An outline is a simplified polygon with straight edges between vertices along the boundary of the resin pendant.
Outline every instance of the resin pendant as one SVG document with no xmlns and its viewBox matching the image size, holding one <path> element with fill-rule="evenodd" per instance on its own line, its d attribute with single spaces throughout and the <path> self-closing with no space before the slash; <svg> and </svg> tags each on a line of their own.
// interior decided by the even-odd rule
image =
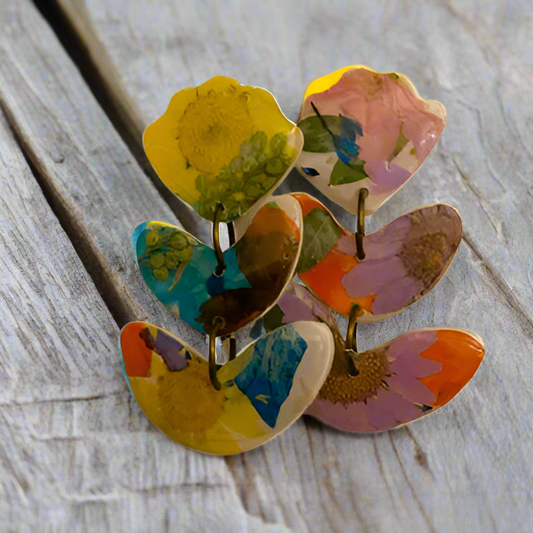
<svg viewBox="0 0 533 533">
<path fill-rule="evenodd" d="M 218 369 L 217 378 L 221 385 L 220 390 L 216 390 L 210 381 L 209 364 L 197 351 L 167 331 L 145 322 L 133 322 L 126 325 L 121 332 L 120 344 L 126 375 L 132 391 L 140 407 L 154 424 L 169 437 L 183 445 L 207 453 L 225 455 L 240 453 L 265 443 L 286 429 L 299 418 L 315 398 L 330 370 L 333 358 L 334 344 L 332 335 L 327 325 L 310 322 L 296 322 L 277 329 L 244 349 L 236 358 Z"/>
<path fill-rule="evenodd" d="M 333 427 L 349 432 L 369 432 L 389 430 L 417 419 L 445 405 L 470 381 L 479 367 L 484 355 L 484 347 L 480 337 L 465 330 L 450 328 L 428 328 L 407 332 L 390 341 L 370 350 L 360 353 L 336 353 L 332 369 L 317 398 L 306 413 Z"/>
<path fill-rule="evenodd" d="M 241 85 L 234 79 L 218 76 L 195 88 L 182 90 L 173 97 L 166 112 L 145 129 L 143 141 L 147 157 L 165 186 L 212 224 L 213 249 L 181 228 L 153 220 L 139 225 L 132 240 L 140 272 L 149 288 L 175 315 L 208 336 L 208 359 L 166 330 L 145 322 L 131 322 L 122 329 L 120 343 L 127 380 L 142 410 L 162 432 L 183 445 L 209 454 L 234 454 L 260 446 L 286 429 L 304 412 L 338 429 L 354 432 L 371 432 L 392 429 L 426 415 L 450 401 L 471 379 L 484 357 L 483 341 L 473 333 L 454 328 L 433 328 L 411 331 L 368 351 L 358 352 L 356 338 L 357 322 L 371 322 L 390 317 L 423 297 L 442 279 L 454 257 L 462 237 L 462 220 L 454 208 L 440 203 L 413 209 L 370 235 L 365 234 L 365 216 L 373 213 L 413 175 L 428 156 L 446 125 L 446 111 L 440 102 L 422 99 L 407 76 L 395 73 L 379 73 L 363 66 L 350 66 L 313 81 L 306 89 L 297 126 L 284 116 L 273 96 L 264 89 Z M 294 166 L 327 197 L 357 216 L 355 234 L 343 228 L 323 204 L 306 193 L 271 196 Z M 248 333 L 255 341 L 238 354 L 236 332 L 256 321 Z M 345 341 L 332 311 L 349 318 Z M 227 223 L 230 248 L 223 251 L 219 224 Z M 222 342 L 228 357 L 224 366 L 217 363 L 217 346 Z M 305 285 L 292 281 L 296 274 Z"/>
<path fill-rule="evenodd" d="M 386 343 L 361 353 L 347 345 L 355 342 L 353 330 L 351 340 L 344 341 L 333 317 L 326 307 L 313 296 L 305 287 L 292 283 L 274 307 L 264 317 L 265 331 L 270 332 L 283 325 L 304 319 L 325 323 L 331 329 L 335 343 L 335 354 L 331 371 L 313 404 L 307 409 L 306 413 L 335 428 L 353 432 L 367 432 L 389 430 L 417 419 L 448 403 L 473 377 L 480 365 L 484 354 L 483 342 L 477 335 L 464 330 L 452 328 L 431 328 L 409 331 Z"/>
<path fill-rule="evenodd" d="M 371 215 L 400 188 L 416 171 L 431 152 L 444 128 L 446 121 L 445 108 L 440 102 L 422 99 L 407 76 L 395 73 L 379 73 L 363 66 L 350 66 L 311 82 L 305 93 L 298 123 L 304 135 L 304 146 L 296 165 L 298 170 L 326 196 L 352 213 L 356 213 L 358 192 L 363 188 L 368 189 L 369 193 L 365 208 L 365 215 Z"/>
<path fill-rule="evenodd" d="M 248 86 L 241 86 L 236 80 L 221 76 L 216 76 L 198 87 L 183 90 L 174 95 L 166 112 L 157 120 L 146 128 L 143 138 L 145 152 L 157 174 L 166 186 L 204 218 L 213 221 L 216 207 L 220 203 L 225 207 L 220 222 L 229 222 L 242 216 L 259 200 L 270 195 L 289 173 L 303 147 L 303 135 L 297 127 L 283 115 L 273 95 L 264 89 Z"/>
<path fill-rule="evenodd" d="M 159 222 L 151 222 L 140 225 L 133 234 L 134 247 L 141 273 L 148 286 L 161 302 L 176 315 L 199 331 L 209 333 L 215 317 L 220 317 L 224 322 L 218 334 L 222 336 L 234 333 L 262 315 L 274 304 L 294 275 L 302 241 L 301 236 L 302 218 L 300 204 L 289 195 L 274 197 L 258 211 L 240 239 L 222 254 L 225 267 L 222 273 L 216 273 L 218 263 L 215 251 L 201 242 L 181 228 Z"/>
<path fill-rule="evenodd" d="M 341 227 L 328 209 L 316 199 L 304 193 L 292 194 L 300 203 L 303 212 L 304 238 L 297 272 L 301 280 L 330 308 L 347 317 L 354 305 L 358 306 L 357 322 L 374 322 L 391 316 L 417 301 L 430 291 L 441 280 L 451 263 L 460 243 L 462 235 L 461 219 L 456 209 L 444 204 L 435 204 L 418 208 L 401 216 L 381 229 L 367 236 L 363 236 L 361 242 L 366 257 L 362 260 L 358 259 L 355 236 Z"/>
</svg>

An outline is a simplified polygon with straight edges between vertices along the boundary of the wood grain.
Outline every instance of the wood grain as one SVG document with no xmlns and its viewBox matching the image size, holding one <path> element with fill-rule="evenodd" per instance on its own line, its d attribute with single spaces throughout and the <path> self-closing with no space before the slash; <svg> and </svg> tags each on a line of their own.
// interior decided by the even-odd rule
<svg viewBox="0 0 533 533">
<path fill-rule="evenodd" d="M 182 531 L 214 531 L 222 527 L 232 531 L 277 531 L 243 510 L 233 477 L 223 459 L 188 452 L 159 433 L 140 412 L 124 380 L 118 348 L 118 325 L 45 198 L 22 153 L 31 157 L 41 185 L 73 235 L 77 231 L 76 251 L 92 248 L 91 254 L 82 254 L 99 284 L 102 276 L 123 301 L 121 319 L 157 315 L 135 270 L 130 241 L 131 226 L 139 216 L 172 215 L 120 141 L 46 24 L 29 2 L 1 3 L 0 8 L 0 95 L 0 185 L 0 385 L 0 531 L 120 531 L 145 532 L 171 529 Z M 159 318 L 178 330 L 177 321 L 160 312 Z M 4 114 L 5 109 L 12 123 L 12 132 Z"/>
<path fill-rule="evenodd" d="M 429 296 L 399 315 L 384 322 L 360 327 L 359 343 L 364 350 L 402 332 L 424 326 L 457 326 L 480 332 L 487 346 L 486 360 L 472 382 L 448 407 L 402 430 L 368 436 L 345 435 L 304 419 L 276 440 L 255 451 L 223 461 L 183 450 L 152 431 L 131 400 L 128 414 L 110 409 L 103 424 L 88 409 L 83 428 L 99 427 L 98 452 L 78 451 L 84 466 L 74 481 L 63 471 L 62 483 L 75 483 L 84 495 L 81 516 L 89 516 L 97 529 L 135 524 L 138 530 L 245 531 L 270 525 L 273 531 L 529 531 L 533 529 L 531 509 L 533 368 L 529 361 L 533 346 L 533 267 L 532 140 L 533 26 L 528 2 L 497 0 L 406 2 L 272 2 L 268 3 L 160 0 L 152 4 L 135 0 L 58 0 L 85 43 L 128 130 L 140 139 L 140 131 L 163 112 L 172 93 L 220 73 L 272 90 L 288 117 L 295 120 L 305 85 L 314 78 L 348 64 L 364 63 L 378 70 L 397 70 L 410 76 L 424 96 L 441 100 L 448 109 L 448 127 L 433 154 L 416 177 L 370 219 L 370 232 L 410 209 L 439 200 L 457 207 L 464 218 L 465 238 L 449 274 Z M 172 217 L 106 120 L 56 41 L 26 1 L 15 6 L 3 4 L 5 34 L 1 44 L 0 98 L 57 207 L 65 206 L 74 235 L 98 257 L 103 283 L 115 288 L 113 309 L 165 325 L 170 319 L 143 289 L 130 261 L 128 224 L 136 217 Z M 114 434 L 135 426 L 137 431 L 130 454 L 120 459 Z M 303 179 L 291 175 L 284 189 L 311 191 Z M 51 520 L 44 501 L 34 500 L 32 507 Z M 16 463 L 26 473 L 33 465 L 22 457 Z M 23 435 L 30 423 L 13 417 Z M 335 215 L 349 225 L 354 221 L 336 208 Z M 191 478 L 196 485 L 189 490 L 183 480 Z M 67 156 L 61 164 L 52 159 L 59 154 Z M 124 487 L 145 487 L 134 492 L 123 491 Z M 58 514 L 71 507 L 65 499 Z M 69 515 L 60 525 L 74 524 Z M 164 469 L 171 464 L 178 477 Z M 86 497 L 94 490 L 97 503 Z"/>
</svg>

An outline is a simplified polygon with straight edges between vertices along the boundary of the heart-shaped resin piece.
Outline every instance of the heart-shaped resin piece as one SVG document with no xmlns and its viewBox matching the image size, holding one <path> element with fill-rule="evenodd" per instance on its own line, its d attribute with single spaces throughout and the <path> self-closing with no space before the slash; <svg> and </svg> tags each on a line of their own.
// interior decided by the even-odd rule
<svg viewBox="0 0 533 533">
<path fill-rule="evenodd" d="M 356 215 L 359 189 L 366 188 L 370 192 L 365 203 L 365 215 L 371 215 L 412 176 L 431 152 L 444 128 L 446 120 L 445 108 L 440 102 L 422 99 L 411 82 L 406 76 L 396 73 L 379 73 L 361 65 L 344 68 L 314 81 L 309 85 L 304 96 L 298 124 L 304 135 L 304 148 L 296 164 L 299 171 L 325 195 Z"/>
<path fill-rule="evenodd" d="M 121 332 L 120 343 L 126 375 L 131 389 L 141 408 L 154 424 L 169 437 L 183 445 L 202 452 L 225 455 L 236 454 L 259 446 L 282 432 L 298 419 L 315 398 L 330 370 L 333 358 L 334 344 L 331 332 L 326 325 L 312 322 L 296 322 L 277 329 L 244 349 L 237 357 L 220 368 L 216 373 L 222 387 L 218 391 L 212 386 L 209 376 L 209 364 L 198 352 L 166 330 L 144 322 L 133 322 L 126 325 Z"/>
<path fill-rule="evenodd" d="M 328 306 L 348 318 L 353 305 L 358 305 L 357 322 L 372 322 L 392 316 L 421 298 L 430 291 L 442 278 L 450 265 L 461 241 L 462 233 L 461 219 L 456 209 L 444 204 L 435 204 L 418 208 L 403 215 L 379 230 L 363 238 L 364 260 L 357 259 L 355 236 L 343 228 L 324 205 L 309 195 L 302 193 L 292 194 L 300 203 L 303 212 L 304 238 L 297 270 L 301 280 Z"/>
<path fill-rule="evenodd" d="M 198 330 L 209 334 L 215 317 L 221 317 L 224 322 L 217 335 L 228 335 L 242 328 L 265 313 L 277 300 L 294 274 L 301 246 L 302 215 L 299 203 L 288 194 L 274 198 L 260 208 L 240 239 L 223 254 L 226 267 L 222 275 L 216 275 L 217 260 L 214 250 L 201 242 L 181 228 L 159 222 L 151 222 L 140 225 L 135 231 L 133 239 L 139 267 L 144 280 L 160 301 L 176 315 Z"/>
<path fill-rule="evenodd" d="M 224 206 L 221 221 L 228 222 L 239 218 L 258 201 L 270 195 L 289 173 L 301 150 L 303 143 L 303 136 L 300 130 L 284 116 L 272 94 L 261 88 L 240 85 L 236 80 L 221 76 L 216 76 L 198 87 L 185 89 L 173 96 L 166 112 L 145 130 L 143 140 L 146 155 L 160 178 L 170 190 L 187 203 L 201 216 L 212 221 L 218 203 Z"/>
<path fill-rule="evenodd" d="M 417 419 L 448 403 L 472 379 L 484 356 L 483 342 L 478 336 L 465 330 L 449 328 L 430 328 L 407 332 L 392 340 L 368 351 L 351 355 L 337 353 L 330 373 L 314 402 L 306 413 L 333 427 L 346 431 L 357 432 L 369 432 L 389 430 Z"/>
</svg>

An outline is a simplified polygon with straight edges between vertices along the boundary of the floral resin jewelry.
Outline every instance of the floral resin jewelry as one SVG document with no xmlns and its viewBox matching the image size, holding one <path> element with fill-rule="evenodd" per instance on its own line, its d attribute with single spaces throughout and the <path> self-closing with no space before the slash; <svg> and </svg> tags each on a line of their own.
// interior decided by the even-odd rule
<svg viewBox="0 0 533 533">
<path fill-rule="evenodd" d="M 398 218 L 380 230 L 362 238 L 361 246 L 365 253 L 364 261 L 358 258 L 355 235 L 341 227 L 327 208 L 308 194 L 293 194 L 302 206 L 305 238 L 297 269 L 297 273 L 306 286 L 334 311 L 348 317 L 352 306 L 358 305 L 358 322 L 373 322 L 392 316 L 418 300 L 430 291 L 441 280 L 452 261 L 462 237 L 462 224 L 458 212 L 446 204 L 435 204 L 418 208 Z"/>
<path fill-rule="evenodd" d="M 335 355 L 331 371 L 313 404 L 307 409 L 306 413 L 330 425 L 346 431 L 357 432 L 370 432 L 392 429 L 428 414 L 447 403 L 470 381 L 481 363 L 484 353 L 482 340 L 475 334 L 456 328 L 429 328 L 410 331 L 368 351 L 358 353 L 355 340 L 355 327 L 357 323 L 350 316 L 353 329 L 349 329 L 346 342 L 342 337 L 330 309 L 316 298 L 304 287 L 293 282 L 288 287 L 285 293 L 264 318 L 264 327 L 267 332 L 299 320 L 313 320 L 327 324 L 333 333 L 335 341 Z"/>
<path fill-rule="evenodd" d="M 462 239 L 462 220 L 453 206 L 434 204 L 414 209 L 367 236 L 363 222 L 397 191 L 416 171 L 429 154 L 445 127 L 445 109 L 439 102 L 423 100 L 407 77 L 396 73 L 379 73 L 361 65 L 342 69 L 312 82 L 305 92 L 298 125 L 286 119 L 270 92 L 220 76 L 174 95 L 165 114 L 146 129 L 143 140 L 147 156 L 164 184 L 213 226 L 213 249 L 180 228 L 160 221 L 144 222 L 134 231 L 133 244 L 141 275 L 156 297 L 178 317 L 209 337 L 207 357 L 164 329 L 145 322 L 131 322 L 121 330 L 120 344 L 127 380 L 142 410 L 161 431 L 181 444 L 209 454 L 234 454 L 259 446 L 282 432 L 305 413 L 343 431 L 360 432 L 389 430 L 431 413 L 451 400 L 472 379 L 485 353 L 479 336 L 457 328 L 432 328 L 410 331 L 365 352 L 357 352 L 356 333 L 357 322 L 374 322 L 394 315 L 426 295 L 444 277 Z M 358 217 L 355 234 L 344 229 L 323 204 L 305 192 L 270 196 L 294 166 L 323 193 Z M 237 355 L 235 333 L 251 323 L 254 341 Z M 349 318 L 347 334 L 344 341 L 331 310 Z M 227 355 L 224 365 L 217 360 L 217 338 L 224 338 Z M 219 224 L 227 223 L 230 247 L 222 251 Z M 305 286 L 293 281 L 296 274 Z"/>
<path fill-rule="evenodd" d="M 431 152 L 444 128 L 446 121 L 445 107 L 439 102 L 422 100 L 411 81 L 406 76 L 396 73 L 378 73 L 362 65 L 344 68 L 316 80 L 309 85 L 304 96 L 298 124 L 305 137 L 303 151 L 297 163 L 298 170 L 326 196 L 356 215 L 359 190 L 368 190 L 365 204 L 365 215 L 371 215 L 400 188 L 416 171 Z"/>
<path fill-rule="evenodd" d="M 236 243 L 223 253 L 203 244 L 183 229 L 159 222 L 151 222 L 140 225 L 134 233 L 134 244 L 141 273 L 149 289 L 177 316 L 198 330 L 209 333 L 215 316 L 224 320 L 218 335 L 227 335 L 235 332 L 259 317 L 274 304 L 294 275 L 301 247 L 302 214 L 299 203 L 288 194 L 274 198 L 260 208 L 243 234 Z M 219 259 L 223 264 L 218 272 Z"/>
<path fill-rule="evenodd" d="M 153 423 L 169 437 L 186 446 L 211 454 L 234 454 L 251 449 L 267 441 L 283 431 L 299 418 L 316 396 L 331 367 L 334 341 L 327 325 L 304 321 L 290 324 L 277 329 L 250 345 L 235 358 L 216 370 L 214 376 L 210 376 L 210 364 L 194 349 L 169 332 L 148 323 L 134 322 L 127 324 L 121 334 L 121 347 L 126 373 L 130 387 L 140 406 Z"/>
<path fill-rule="evenodd" d="M 222 204 L 224 208 L 220 216 L 219 222 L 229 222 L 240 217 L 261 198 L 268 197 L 289 173 L 302 149 L 303 141 L 302 131 L 283 115 L 273 95 L 264 89 L 241 85 L 234 79 L 217 76 L 198 87 L 182 90 L 173 97 L 167 110 L 162 117 L 146 128 L 143 139 L 146 155 L 160 178 L 168 188 L 204 218 L 214 222 L 216 207 Z"/>
</svg>

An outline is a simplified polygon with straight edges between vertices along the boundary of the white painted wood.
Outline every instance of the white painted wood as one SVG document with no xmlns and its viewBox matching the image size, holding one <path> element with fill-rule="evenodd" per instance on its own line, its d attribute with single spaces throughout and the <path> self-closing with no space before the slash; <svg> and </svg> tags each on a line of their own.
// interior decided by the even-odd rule
<svg viewBox="0 0 533 533">
<path fill-rule="evenodd" d="M 412 181 L 370 219 L 369 232 L 416 206 L 441 200 L 458 208 L 464 219 L 465 239 L 447 276 L 431 294 L 403 313 L 382 323 L 360 326 L 359 343 L 363 349 L 383 342 L 406 330 L 429 326 L 463 327 L 481 333 L 487 348 L 486 359 L 470 386 L 446 407 L 402 430 L 370 436 L 345 435 L 310 420 L 301 421 L 279 438 L 254 452 L 223 460 L 209 461 L 195 453 L 184 451 L 153 432 L 141 433 L 133 447 L 134 463 L 122 462 L 131 480 L 143 480 L 143 490 L 123 495 L 125 473 L 109 458 L 116 453 L 101 445 L 97 453 L 77 452 L 86 466 L 72 478 L 68 471 L 62 472 L 65 485 L 99 493 L 98 503 L 82 498 L 79 515 L 91 514 L 96 529 L 136 523 L 139 530 L 237 531 L 272 524 L 273 530 L 316 531 L 528 531 L 533 530 L 531 482 L 533 467 L 532 420 L 533 276 L 532 129 L 533 30 L 529 2 L 516 0 L 429 1 L 424 3 L 343 1 L 275 2 L 181 1 L 59 0 L 94 57 L 130 130 L 140 136 L 143 127 L 161 114 L 175 90 L 200 83 L 219 72 L 273 91 L 288 116 L 295 120 L 305 85 L 314 78 L 351 63 L 364 63 L 378 70 L 397 70 L 410 76 L 423 96 L 441 100 L 448 109 L 448 126 L 437 148 Z M 49 160 L 50 154 L 80 152 L 95 171 L 87 181 L 54 178 L 60 202 L 72 197 L 71 186 L 86 200 L 74 214 L 85 221 L 104 194 L 95 205 L 93 179 L 118 186 L 133 175 L 146 184 L 128 153 L 107 147 L 122 145 L 94 103 L 87 105 L 87 91 L 51 36 L 25 2 L 16 8 L 5 1 L 8 34 L 2 40 L 2 52 L 7 51 L 7 74 L 0 68 L 0 97 L 38 164 L 48 160 L 46 175 L 61 173 Z M 145 429 L 148 424 L 131 401 L 131 418 L 108 419 L 100 426 L 103 436 L 132 427 Z M 120 302 L 159 320 L 164 314 L 140 288 Z M 119 196 L 127 207 L 119 216 L 129 221 L 132 210 L 147 214 L 137 196 L 144 197 L 147 185 L 140 192 L 133 188 Z M 197 485 L 188 490 L 162 467 L 182 460 Z M 58 122 L 69 133 L 80 119 L 86 130 L 64 138 L 61 144 L 45 133 Z M 130 253 L 122 224 L 112 225 L 110 237 L 124 256 Z M 102 221 L 114 220 L 108 208 L 97 226 L 86 222 L 88 241 L 101 234 Z M 313 191 L 295 175 L 288 180 L 286 189 Z M 109 251 L 102 262 L 106 279 L 115 280 Z M 123 284 L 138 283 L 128 265 Z M 96 155 L 82 145 L 101 139 Z M 105 238 L 98 237 L 94 250 L 108 250 Z M 17 464 L 26 472 L 35 466 L 21 457 Z M 337 208 L 334 214 L 348 224 L 354 222 Z M 158 199 L 152 212 L 167 213 Z M 73 164 L 69 175 L 84 175 Z M 44 517 L 45 503 L 34 502 Z M 22 420 L 19 433 L 29 431 Z M 97 422 L 87 414 L 88 427 Z M 65 500 L 58 513 L 70 508 Z M 52 96 L 60 89 L 60 104 Z M 240 502 L 230 499 L 236 489 Z M 153 471 L 154 454 L 159 462 Z"/>
</svg>

